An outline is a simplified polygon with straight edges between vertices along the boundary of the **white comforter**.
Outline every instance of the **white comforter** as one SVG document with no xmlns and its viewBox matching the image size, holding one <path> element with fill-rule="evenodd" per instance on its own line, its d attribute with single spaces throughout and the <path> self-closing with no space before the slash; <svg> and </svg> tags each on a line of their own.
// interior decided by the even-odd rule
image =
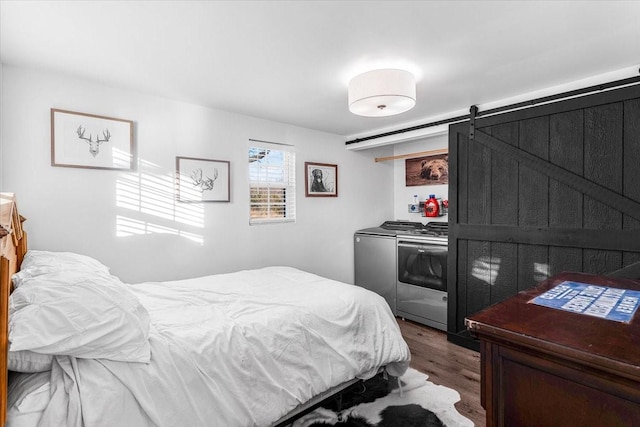
<svg viewBox="0 0 640 427">
<path fill-rule="evenodd" d="M 391 375 L 401 375 L 407 369 L 410 354 L 388 305 L 380 296 L 356 286 L 347 285 L 288 267 L 267 268 L 179 281 L 131 285 L 134 292 L 151 315 L 151 364 L 130 363 L 56 356 L 51 375 L 51 399 L 40 421 L 40 426 L 225 426 L 267 426 L 315 395 L 354 377 L 369 378 L 379 367 L 387 365 Z"/>
</svg>

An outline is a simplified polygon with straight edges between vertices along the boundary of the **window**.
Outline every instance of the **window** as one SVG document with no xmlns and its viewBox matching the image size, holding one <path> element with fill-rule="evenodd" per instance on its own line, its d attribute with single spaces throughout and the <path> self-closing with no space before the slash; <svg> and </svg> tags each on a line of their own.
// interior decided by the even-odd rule
<svg viewBox="0 0 640 427">
<path fill-rule="evenodd" d="M 281 222 L 295 222 L 295 153 L 291 146 L 263 142 L 250 139 L 251 143 L 248 154 L 250 194 L 250 224 L 255 224 Z"/>
</svg>

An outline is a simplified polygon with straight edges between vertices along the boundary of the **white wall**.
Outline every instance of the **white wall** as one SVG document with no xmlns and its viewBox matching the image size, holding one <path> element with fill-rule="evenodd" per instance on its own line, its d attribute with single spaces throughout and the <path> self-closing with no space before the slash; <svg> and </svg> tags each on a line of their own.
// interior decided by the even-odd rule
<svg viewBox="0 0 640 427">
<path fill-rule="evenodd" d="M 269 265 L 290 265 L 342 281 L 353 283 L 353 231 L 375 225 L 393 216 L 394 162 L 374 163 L 373 158 L 391 155 L 391 147 L 356 152 L 346 151 L 343 137 L 115 88 L 60 75 L 5 65 L 2 74 L 1 121 L 2 177 L 0 190 L 16 193 L 21 214 L 28 218 L 25 226 L 32 249 L 71 251 L 88 254 L 111 266 L 112 272 L 128 282 L 175 279 Z M 132 172 L 56 167 L 50 166 L 50 108 L 57 108 L 133 120 L 139 161 L 137 170 Z M 247 149 L 249 138 L 293 144 L 297 150 L 297 223 L 249 226 Z M 231 161 L 231 203 L 182 204 L 174 201 L 173 180 L 176 156 L 188 156 Z M 338 164 L 339 184 L 337 198 L 304 198 L 304 161 Z M 186 224 L 178 218 L 185 211 L 192 224 Z"/>
<path fill-rule="evenodd" d="M 388 161 L 394 163 L 394 213 L 395 219 L 414 221 L 425 223 L 432 221 L 437 221 L 448 222 L 448 215 L 435 218 L 430 218 L 422 217 L 420 213 L 410 213 L 408 210 L 408 204 L 412 202 L 414 193 L 418 195 L 420 201 L 426 200 L 430 194 L 435 194 L 437 198 L 448 199 L 448 185 L 438 185 L 406 186 L 405 163 L 405 159 L 396 159 L 398 160 Z M 394 146 L 394 156 L 433 150 L 448 148 L 448 135 L 444 134 L 409 142 L 401 143 Z"/>
<path fill-rule="evenodd" d="M 3 162 L 3 158 L 2 129 L 2 123 L 3 123 L 2 119 L 3 113 L 2 106 L 2 102 L 0 102 L 0 166 L 2 166 Z M 3 65 L 0 61 L 0 100 L 2 100 L 2 94 L 3 92 L 2 88 L 3 86 L 2 81 L 3 81 L 2 77 L 3 73 Z M 4 188 L 3 187 L 3 182 L 4 172 L 3 174 L 4 169 L 0 168 L 0 189 Z"/>
</svg>

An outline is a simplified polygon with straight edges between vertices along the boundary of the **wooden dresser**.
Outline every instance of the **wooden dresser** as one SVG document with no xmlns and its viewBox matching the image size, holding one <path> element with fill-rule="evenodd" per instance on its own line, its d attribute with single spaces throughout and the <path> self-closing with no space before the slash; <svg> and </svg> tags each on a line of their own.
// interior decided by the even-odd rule
<svg viewBox="0 0 640 427">
<path fill-rule="evenodd" d="M 577 273 L 562 273 L 466 319 L 466 326 L 472 334 L 481 340 L 481 403 L 486 410 L 487 426 L 564 426 L 640 426 L 640 308 L 629 324 L 537 305 L 529 301 L 564 281 L 572 281 L 640 291 L 640 281 L 636 281 Z"/>
</svg>

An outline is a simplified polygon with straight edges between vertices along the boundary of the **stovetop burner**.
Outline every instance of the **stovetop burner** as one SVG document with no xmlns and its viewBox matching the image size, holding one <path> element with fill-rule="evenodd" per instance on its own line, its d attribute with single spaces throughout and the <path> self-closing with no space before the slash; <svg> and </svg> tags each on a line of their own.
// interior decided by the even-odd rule
<svg viewBox="0 0 640 427">
<path fill-rule="evenodd" d="M 430 222 L 425 225 L 422 229 L 418 230 L 419 235 L 420 234 L 434 236 L 441 236 L 445 237 L 448 236 L 448 223 Z"/>
<path fill-rule="evenodd" d="M 418 222 L 404 221 L 386 221 L 379 227 L 388 230 L 394 230 L 403 231 L 421 229 L 424 227 L 422 223 Z"/>
</svg>

